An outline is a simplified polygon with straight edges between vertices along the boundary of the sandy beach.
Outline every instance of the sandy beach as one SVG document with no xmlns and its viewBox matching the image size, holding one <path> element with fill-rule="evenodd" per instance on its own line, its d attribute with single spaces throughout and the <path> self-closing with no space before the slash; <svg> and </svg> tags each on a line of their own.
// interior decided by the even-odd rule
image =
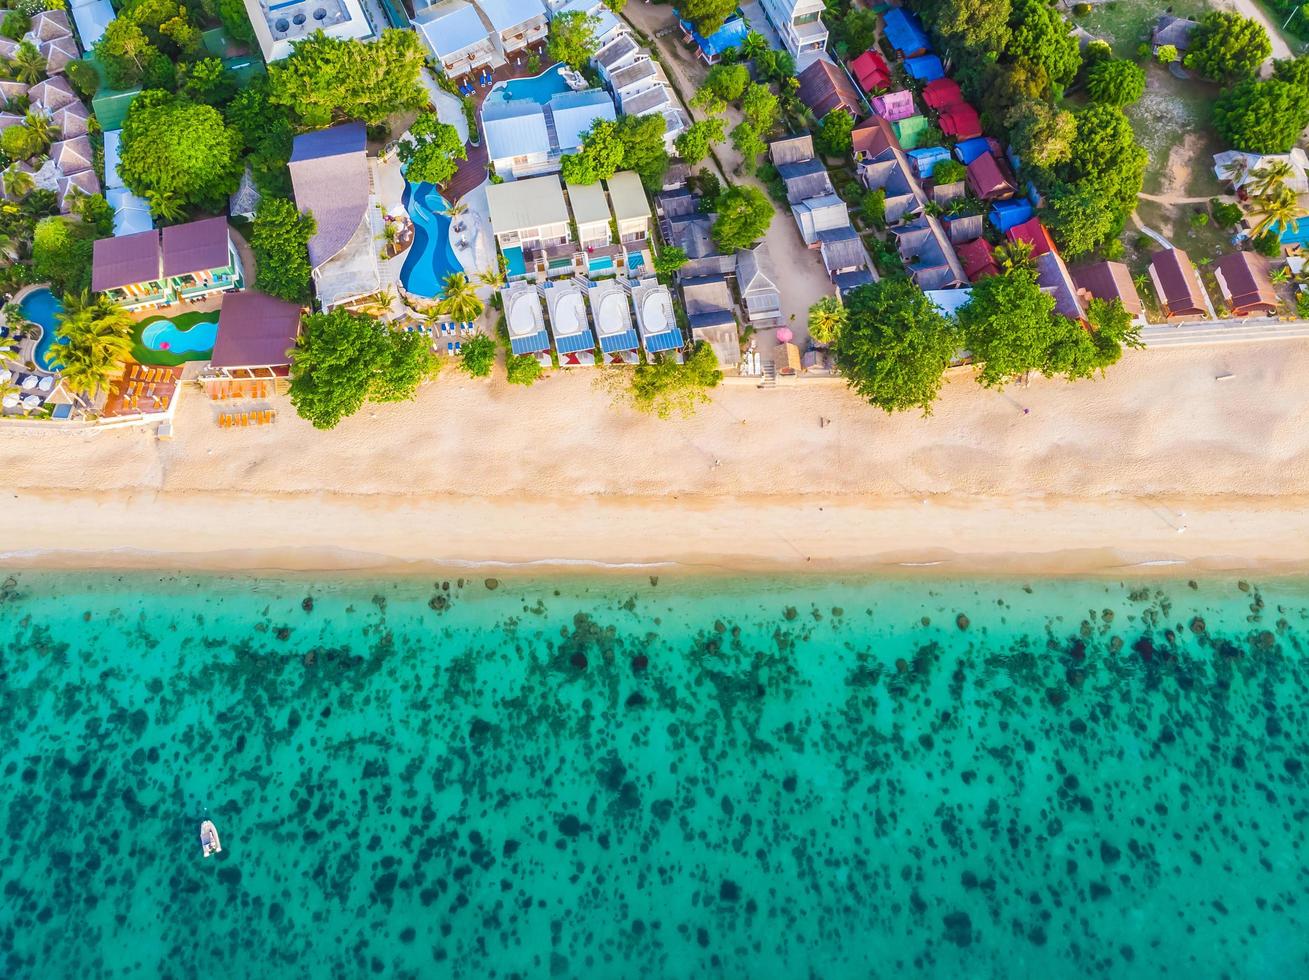
<svg viewBox="0 0 1309 980">
<path fill-rule="evenodd" d="M 944 571 L 1095 571 L 1259 568 L 1297 572 L 1309 565 L 1309 348 L 1297 342 L 1165 349 L 1130 353 L 1107 379 L 1076 385 L 1040 380 L 1000 392 L 982 391 L 965 371 L 951 378 L 932 417 L 885 415 L 854 398 L 840 382 L 811 381 L 775 391 L 728 383 L 691 419 L 658 420 L 616 405 L 590 372 L 559 373 L 528 390 L 446 372 L 412 403 L 370 407 L 332 432 L 316 432 L 283 403 L 277 424 L 261 430 L 218 430 L 217 407 L 192 390 L 179 402 L 173 441 L 158 441 L 152 429 L 69 432 L 35 429 L 0 431 L 0 451 L 9 464 L 3 562 L 7 565 L 245 569 L 408 569 L 468 564 L 676 565 L 700 570 L 934 568 Z"/>
</svg>

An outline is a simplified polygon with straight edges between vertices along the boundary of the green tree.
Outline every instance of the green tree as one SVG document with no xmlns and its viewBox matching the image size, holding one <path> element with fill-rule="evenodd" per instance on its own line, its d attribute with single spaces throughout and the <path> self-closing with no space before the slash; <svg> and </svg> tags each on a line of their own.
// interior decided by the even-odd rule
<svg viewBox="0 0 1309 980">
<path fill-rule="evenodd" d="M 737 0 L 680 0 L 679 9 L 681 17 L 693 23 L 702 36 L 707 37 L 719 29 L 734 12 L 737 5 Z"/>
<path fill-rule="evenodd" d="M 3 191 L 12 199 L 20 201 L 28 195 L 34 188 L 35 184 L 33 176 L 29 171 L 21 170 L 16 165 L 12 165 L 3 172 Z"/>
<path fill-rule="evenodd" d="M 885 189 L 880 188 L 873 190 L 868 190 L 860 200 L 860 215 L 864 221 L 872 227 L 879 230 L 885 227 L 886 221 L 886 214 L 885 210 L 886 198 Z"/>
<path fill-rule="evenodd" d="M 257 79 L 234 96 L 224 109 L 225 120 L 240 136 L 243 151 L 260 193 L 272 196 L 289 197 L 292 193 L 287 165 L 292 149 L 293 129 L 288 108 L 269 101 L 267 79 Z"/>
<path fill-rule="evenodd" d="M 958 329 L 946 319 L 919 288 L 905 276 L 894 276 L 853 289 L 846 297 L 846 323 L 836 336 L 836 358 L 850 387 L 869 402 L 889 413 L 917 408 L 927 415 L 940 392 L 944 371 L 961 347 Z"/>
<path fill-rule="evenodd" d="M 376 125 L 395 112 L 422 108 L 429 100 L 419 80 L 425 56 L 416 32 L 388 29 L 374 42 L 332 38 L 318 32 L 296 43 L 290 56 L 269 66 L 269 99 L 275 104 L 287 106 L 307 128 L 319 128 L 341 120 L 355 119 Z"/>
<path fill-rule="evenodd" d="M 219 106 L 227 103 L 235 93 L 238 87 L 236 78 L 217 57 L 208 57 L 186 64 L 179 70 L 182 77 L 182 92 L 196 101 L 210 105 Z"/>
<path fill-rule="evenodd" d="M 622 10 L 625 8 L 627 0 L 604 0 L 604 5 L 615 14 L 621 14 Z"/>
<path fill-rule="evenodd" d="M 10 126 L 0 132 L 0 151 L 9 159 L 15 161 L 26 160 L 43 149 L 35 140 L 31 131 L 26 126 L 20 124 Z"/>
<path fill-rule="evenodd" d="M 744 120 L 750 124 L 762 135 L 770 134 L 777 123 L 780 113 L 780 104 L 778 98 L 765 84 L 752 83 L 744 92 L 741 101 L 741 109 Z"/>
<path fill-rule="evenodd" d="M 1072 113 L 1065 110 L 1057 110 L 1044 101 L 1026 100 L 1012 108 L 1006 118 L 1009 125 L 1014 148 L 1023 162 L 1032 166 L 1047 169 L 1063 164 L 1070 158 L 1077 131 L 1077 123 Z"/>
<path fill-rule="evenodd" d="M 1293 224 L 1305 214 L 1294 191 L 1283 185 L 1256 200 L 1252 213 L 1260 219 L 1251 230 L 1251 238 L 1257 239 L 1267 234 L 1275 236 L 1284 229 Z"/>
<path fill-rule="evenodd" d="M 114 210 L 102 194 L 80 194 L 73 198 L 70 207 L 70 212 L 81 218 L 83 223 L 94 231 L 94 238 L 103 238 L 112 237 L 114 232 Z"/>
<path fill-rule="evenodd" d="M 670 355 L 656 354 L 651 363 L 638 365 L 632 372 L 630 393 L 633 405 L 639 410 L 664 418 L 677 414 L 689 417 L 699 405 L 709 401 L 709 391 L 720 383 L 723 376 L 712 348 L 706 342 L 698 341 L 680 365 Z"/>
<path fill-rule="evenodd" d="M 852 151 L 851 135 L 855 121 L 852 115 L 843 108 L 832 109 L 823 119 L 815 143 L 819 153 L 829 157 L 843 157 Z"/>
<path fill-rule="evenodd" d="M 1263 80 L 1250 79 L 1240 82 L 1220 95 L 1214 106 L 1214 126 L 1224 140 L 1238 150 L 1255 153 L 1284 153 L 1294 147 L 1309 121 L 1309 101 L 1302 90 L 1294 85 L 1275 79 Z"/>
<path fill-rule="evenodd" d="M 654 258 L 653 264 L 657 277 L 663 280 L 667 280 L 689 261 L 689 257 L 685 251 L 678 246 L 665 245 L 659 249 Z"/>
<path fill-rule="evenodd" d="M 526 354 L 517 356 L 509 355 L 506 361 L 507 379 L 509 383 L 526 386 L 530 386 L 542 377 L 543 369 L 539 360 L 535 356 Z"/>
<path fill-rule="evenodd" d="M 837 46 L 842 49 L 846 58 L 856 57 L 873 47 L 877 40 L 878 15 L 871 9 L 851 7 L 832 24 L 832 32 Z"/>
<path fill-rule="evenodd" d="M 1187 67 L 1212 80 L 1219 81 L 1241 78 L 1253 78 L 1258 72 L 1260 65 L 1272 54 L 1271 42 L 1264 27 L 1256 21 L 1231 11 L 1217 10 L 1206 13 L 1192 33 L 1185 61 Z"/>
<path fill-rule="evenodd" d="M 600 18 L 582 11 L 566 11 L 558 14 L 550 21 L 547 48 L 548 55 L 556 61 L 562 62 L 578 72 L 585 68 L 598 49 L 597 31 L 600 25 Z"/>
<path fill-rule="evenodd" d="M 243 0 L 214 0 L 214 7 L 217 15 L 226 30 L 234 39 L 248 44 L 255 41 L 255 36 Z"/>
<path fill-rule="evenodd" d="M 608 179 L 623 166 L 626 147 L 621 137 L 619 123 L 598 118 L 584 135 L 578 153 L 565 155 L 562 159 L 562 176 L 566 182 L 576 184 L 593 184 L 603 179 Z"/>
<path fill-rule="evenodd" d="M 1094 346 L 1088 334 L 1077 324 L 1054 312 L 1055 299 L 1040 289 L 1035 270 L 1025 265 L 1019 265 L 1000 275 L 985 278 L 974 284 L 969 301 L 959 310 L 958 317 L 965 346 L 971 351 L 978 366 L 978 382 L 987 387 L 1002 387 L 1014 378 L 1034 370 L 1049 377 L 1062 373 L 1072 378 L 1089 376 L 1093 369 Z"/>
<path fill-rule="evenodd" d="M 470 322 L 476 320 L 483 312 L 484 306 L 465 273 L 453 273 L 445 277 L 442 286 L 442 294 L 438 304 L 438 309 L 441 313 L 451 317 L 455 322 Z"/>
<path fill-rule="evenodd" d="M 1060 12 L 1040 0 L 1013 0 L 1009 24 L 1010 36 L 1005 52 L 1012 61 L 1042 70 L 1050 85 L 1062 89 L 1074 79 L 1080 65 L 1080 49 L 1076 36 L 1071 33 L 1071 26 Z"/>
<path fill-rule="evenodd" d="M 1118 229 L 1118 213 L 1112 203 L 1106 201 L 1093 186 L 1060 184 L 1047 196 L 1046 206 L 1042 213 L 1042 220 L 1067 258 L 1075 258 L 1093 251 L 1108 239 L 1113 237 Z"/>
<path fill-rule="evenodd" d="M 227 126 L 221 114 L 213 107 L 195 103 L 184 97 L 153 90 L 143 92 L 134 99 L 122 127 L 119 174 L 133 192 L 146 197 L 152 192 L 172 194 L 184 204 L 212 211 L 220 211 L 240 181 L 241 167 L 238 156 L 241 143 L 240 135 Z"/>
<path fill-rule="evenodd" d="M 463 344 L 460 367 L 472 377 L 489 377 L 495 362 L 497 346 L 494 340 L 488 336 L 480 334 Z"/>
<path fill-rule="evenodd" d="M 1123 59 L 1111 59 L 1097 62 L 1087 71 L 1087 93 L 1093 101 L 1120 106 L 1136 102 L 1144 93 L 1146 82 L 1145 70 L 1133 62 Z"/>
<path fill-rule="evenodd" d="M 444 185 L 458 172 L 459 166 L 457 161 L 467 159 L 465 144 L 454 126 L 441 122 L 435 112 L 425 111 L 418 115 L 408 132 L 409 138 L 401 141 L 397 147 L 397 155 L 404 168 L 406 178 L 410 181 Z"/>
<path fill-rule="evenodd" d="M 32 239 L 32 266 L 38 281 L 49 281 L 56 293 L 77 292 L 89 288 L 93 242 L 83 228 L 62 217 L 50 216 L 36 222 Z"/>
<path fill-rule="evenodd" d="M 959 161 L 952 159 L 942 159 L 935 164 L 932 171 L 932 179 L 935 184 L 940 185 L 955 183 L 965 180 L 967 175 L 967 167 Z"/>
<path fill-rule="evenodd" d="M 1280 59 L 1274 62 L 1273 78 L 1295 86 L 1309 93 L 1309 55 L 1302 55 L 1293 59 Z"/>
<path fill-rule="evenodd" d="M 393 402 L 412 398 L 419 385 L 434 373 L 437 365 L 426 335 L 392 331 L 373 318 L 339 308 L 328 312 L 304 317 L 301 334 L 291 353 L 290 398 L 298 413 L 318 429 L 333 429 L 341 420 L 358 412 L 366 402 Z"/>
<path fill-rule="evenodd" d="M 46 60 L 35 44 L 28 40 L 22 40 L 11 59 L 11 68 L 17 80 L 29 85 L 33 85 L 40 81 L 45 75 L 47 66 Z"/>
<path fill-rule="evenodd" d="M 250 241 L 256 262 L 255 288 L 286 301 L 305 303 L 309 297 L 311 281 L 311 268 L 306 245 L 316 232 L 316 222 L 312 214 L 302 214 L 293 202 L 285 198 L 263 197 L 256 211 Z"/>
<path fill-rule="evenodd" d="M 103 34 L 94 46 L 95 57 L 104 68 L 109 85 L 114 88 L 130 88 L 140 83 L 143 79 L 147 64 L 159 53 L 139 25 L 127 17 L 117 17 L 107 25 Z"/>
<path fill-rule="evenodd" d="M 748 172 L 753 172 L 759 157 L 767 150 L 767 146 L 757 129 L 749 121 L 744 121 L 735 127 L 731 134 L 731 142 L 741 156 L 744 169 Z"/>
<path fill-rule="evenodd" d="M 623 145 L 623 155 L 621 169 L 630 170 L 638 174 L 647 189 L 658 189 L 669 166 L 669 159 L 664 142 L 665 121 L 662 115 L 656 113 L 644 116 L 625 115 L 618 120 L 618 136 Z"/>
<path fill-rule="evenodd" d="M 31 20 L 29 16 L 20 10 L 9 10 L 4 13 L 3 19 L 0 23 L 0 36 L 16 41 L 22 38 L 30 28 Z"/>
<path fill-rule="evenodd" d="M 1120 361 L 1124 348 L 1142 349 L 1144 344 L 1140 337 L 1139 327 L 1118 299 L 1111 300 L 1091 299 L 1087 309 L 1087 319 L 1090 329 L 1090 336 L 1096 352 L 1094 357 L 1095 367 L 1100 371 Z"/>
<path fill-rule="evenodd" d="M 924 13 L 936 31 L 947 43 L 949 47 L 978 52 L 1001 52 L 1008 47 L 1011 35 L 1010 22 L 1012 10 L 1011 0 L 930 0 L 925 6 Z"/>
<path fill-rule="evenodd" d="M 747 185 L 739 185 L 728 188 L 718 199 L 718 216 L 712 227 L 711 234 L 719 249 L 726 253 L 750 246 L 764 235 L 770 224 L 774 213 L 772 205 L 762 191 Z"/>
<path fill-rule="evenodd" d="M 1076 135 L 1068 160 L 1053 171 L 1057 180 L 1080 191 L 1098 195 L 1104 206 L 1113 216 L 1114 225 L 1122 224 L 1134 209 L 1141 189 L 1148 158 L 1145 149 L 1138 144 L 1130 123 L 1120 108 L 1103 104 L 1094 104 L 1075 113 Z"/>
<path fill-rule="evenodd" d="M 61 381 L 69 391 L 89 402 L 104 388 L 131 352 L 133 321 L 127 313 L 105 298 L 98 297 L 86 303 L 67 303 L 64 312 L 57 316 L 55 333 L 58 342 L 50 347 L 49 358 L 61 373 Z"/>
<path fill-rule="evenodd" d="M 825 296 L 808 309 L 808 329 L 810 337 L 814 343 L 824 346 L 836 343 L 847 322 L 847 312 L 840 300 L 833 296 Z"/>
<path fill-rule="evenodd" d="M 724 103 L 732 103 L 741 98 L 750 82 L 749 71 L 745 65 L 720 63 L 710 68 L 702 85 L 702 90 L 707 90 Z"/>
<path fill-rule="evenodd" d="M 678 156 L 689 165 L 696 165 L 708 156 L 713 143 L 724 140 L 724 121 L 720 118 L 713 118 L 694 123 L 680 134 L 675 141 L 675 148 Z"/>
</svg>

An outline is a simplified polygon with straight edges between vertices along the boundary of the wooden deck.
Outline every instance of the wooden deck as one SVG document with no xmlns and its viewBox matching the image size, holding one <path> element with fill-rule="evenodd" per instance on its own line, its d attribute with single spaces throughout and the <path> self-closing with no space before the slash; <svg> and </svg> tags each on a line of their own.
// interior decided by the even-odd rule
<svg viewBox="0 0 1309 980">
<path fill-rule="evenodd" d="M 123 376 L 112 384 L 102 414 L 105 418 L 142 414 L 161 413 L 165 411 L 176 396 L 182 372 L 182 367 L 166 367 L 144 366 L 130 361 L 125 363 Z"/>
<path fill-rule="evenodd" d="M 462 161 L 456 174 L 442 189 L 443 195 L 448 201 L 455 202 L 487 180 L 488 157 L 484 134 L 481 127 L 481 107 L 487 95 L 496 83 L 541 73 L 554 67 L 557 63 L 548 58 L 543 44 L 536 47 L 542 63 L 538 72 L 532 73 L 527 70 L 528 55 L 524 52 L 515 53 L 521 57 L 521 64 L 515 64 L 513 60 L 495 70 L 491 83 L 485 86 L 478 86 L 472 97 L 476 104 L 476 122 L 481 140 L 480 144 L 467 146 L 467 159 Z M 455 78 L 456 84 L 464 79 Z"/>
</svg>

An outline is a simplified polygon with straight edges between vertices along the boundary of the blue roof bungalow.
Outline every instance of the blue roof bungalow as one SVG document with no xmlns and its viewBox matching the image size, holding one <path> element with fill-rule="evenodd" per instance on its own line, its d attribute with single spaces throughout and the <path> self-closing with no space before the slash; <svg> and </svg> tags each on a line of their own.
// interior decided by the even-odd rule
<svg viewBox="0 0 1309 980">
<path fill-rule="evenodd" d="M 931 179 L 936 164 L 950 159 L 950 152 L 945 147 L 938 146 L 916 148 L 907 152 L 916 175 L 921 181 Z"/>
<path fill-rule="evenodd" d="M 700 57 L 709 65 L 717 64 L 725 51 L 740 47 L 749 31 L 749 26 L 741 12 L 737 10 L 726 20 L 722 26 L 707 37 L 703 36 L 693 23 L 684 19 L 676 11 L 685 41 L 696 45 Z"/>
<path fill-rule="evenodd" d="M 1034 208 L 1028 200 L 1018 198 L 994 202 L 990 210 L 989 215 L 990 223 L 1001 232 L 1007 232 L 1012 228 L 1029 220 L 1034 216 Z"/>
<path fill-rule="evenodd" d="M 912 78 L 920 82 L 927 83 L 944 78 L 946 74 L 940 58 L 933 54 L 928 54 L 907 59 L 904 63 L 905 69 Z"/>
<path fill-rule="evenodd" d="M 902 58 L 912 58 L 926 53 L 931 50 L 925 30 L 917 16 L 900 7 L 894 7 L 886 11 L 883 18 L 883 33 L 892 46 Z"/>
<path fill-rule="evenodd" d="M 970 164 L 979 157 L 988 153 L 999 156 L 1000 152 L 999 142 L 988 137 L 979 136 L 959 141 L 954 148 L 955 158 L 966 165 Z"/>
</svg>

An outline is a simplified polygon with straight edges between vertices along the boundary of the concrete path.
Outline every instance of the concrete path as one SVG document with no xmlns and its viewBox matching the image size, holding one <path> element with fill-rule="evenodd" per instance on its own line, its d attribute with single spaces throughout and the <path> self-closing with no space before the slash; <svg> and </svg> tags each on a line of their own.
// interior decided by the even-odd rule
<svg viewBox="0 0 1309 980">
<path fill-rule="evenodd" d="M 1230 319 L 1215 321 L 1200 321 L 1169 325 L 1153 325 L 1145 327 L 1141 332 L 1142 339 L 1149 349 L 1217 344 L 1309 339 L 1309 320 L 1280 320 L 1265 318 L 1252 318 L 1245 320 Z"/>
</svg>

